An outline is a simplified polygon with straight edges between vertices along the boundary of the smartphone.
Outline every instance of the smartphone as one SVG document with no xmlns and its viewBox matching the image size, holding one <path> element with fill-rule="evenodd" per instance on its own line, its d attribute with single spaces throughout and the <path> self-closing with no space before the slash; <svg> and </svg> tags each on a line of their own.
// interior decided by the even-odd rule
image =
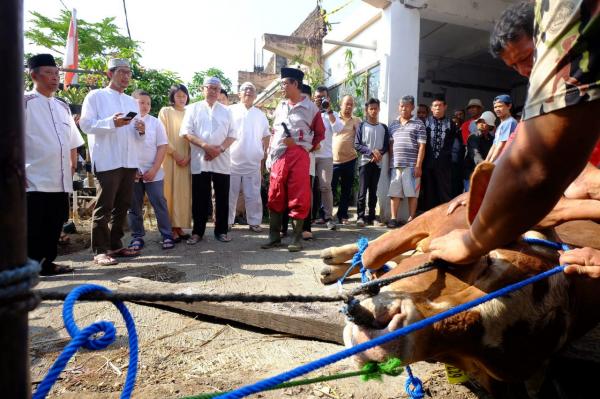
<svg viewBox="0 0 600 399">
<path fill-rule="evenodd" d="M 121 118 L 125 120 L 130 120 L 134 118 L 137 114 L 137 113 L 132 111 L 130 112 L 123 117 Z"/>
</svg>

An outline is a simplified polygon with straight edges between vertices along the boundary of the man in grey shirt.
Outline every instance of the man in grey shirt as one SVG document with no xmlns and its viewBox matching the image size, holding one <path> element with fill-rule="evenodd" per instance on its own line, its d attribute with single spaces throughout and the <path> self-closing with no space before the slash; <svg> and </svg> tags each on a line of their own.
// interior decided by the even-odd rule
<svg viewBox="0 0 600 399">
<path fill-rule="evenodd" d="M 359 162 L 359 193 L 357 207 L 357 226 L 362 227 L 367 223 L 372 224 L 375 219 L 375 210 L 377 202 L 376 192 L 381 170 L 381 161 L 384 154 L 388 151 L 389 143 L 389 134 L 388 127 L 384 124 L 379 122 L 380 101 L 374 98 L 370 98 L 365 105 L 367 117 L 365 121 L 360 124 L 355 141 L 355 149 L 360 153 Z M 365 220 L 365 210 L 366 206 L 367 190 L 369 191 L 368 207 L 370 212 Z"/>
</svg>

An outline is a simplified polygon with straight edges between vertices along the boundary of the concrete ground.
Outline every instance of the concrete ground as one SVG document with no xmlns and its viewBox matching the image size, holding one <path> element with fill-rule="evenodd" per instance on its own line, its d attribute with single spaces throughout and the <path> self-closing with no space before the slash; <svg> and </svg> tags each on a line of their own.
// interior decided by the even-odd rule
<svg viewBox="0 0 600 399">
<path fill-rule="evenodd" d="M 135 319 L 140 341 L 140 356 L 136 389 L 133 396 L 139 398 L 179 398 L 189 395 L 231 389 L 281 372 L 342 349 L 340 345 L 299 338 L 233 324 L 228 324 L 191 314 L 184 314 L 142 305 L 127 304 Z M 268 235 L 251 233 L 246 226 L 236 226 L 231 234 L 233 241 L 226 244 L 215 241 L 210 227 L 204 240 L 194 247 L 179 243 L 174 250 L 164 251 L 159 246 L 159 235 L 154 231 L 149 232 L 142 256 L 125 260 L 117 266 L 101 267 L 92 264 L 92 254 L 88 249 L 60 257 L 57 262 L 74 266 L 75 272 L 71 275 L 43 278 L 37 288 L 68 290 L 82 283 L 95 283 L 114 289 L 118 288 L 117 279 L 127 276 L 137 276 L 159 281 L 189 283 L 213 293 L 236 292 L 282 294 L 288 293 L 315 294 L 333 293 L 336 288 L 322 286 L 318 278 L 322 264 L 318 256 L 321 249 L 354 242 L 361 236 L 374 238 L 384 232 L 385 228 L 371 227 L 360 229 L 350 226 L 341 226 L 337 232 L 315 228 L 316 240 L 307 243 L 304 251 L 293 254 L 284 249 L 264 251 L 259 248 Z M 81 303 L 76 306 L 75 319 L 81 329 L 97 320 L 114 320 L 118 334 L 118 341 L 105 350 L 95 352 L 81 350 L 70 362 L 49 396 L 55 398 L 118 398 L 128 369 L 128 349 L 124 323 L 115 307 L 107 303 Z M 69 339 L 61 318 L 62 303 L 44 302 L 30 314 L 30 350 L 33 387 L 40 381 Z M 255 395 L 264 398 L 404 398 L 404 377 L 385 378 L 383 382 L 362 382 L 357 378 Z M 419 363 L 413 369 L 433 398 L 465 399 L 478 397 L 463 386 L 447 384 L 442 364 Z M 351 360 L 345 360 L 315 373 L 310 376 L 357 370 Z"/>
</svg>

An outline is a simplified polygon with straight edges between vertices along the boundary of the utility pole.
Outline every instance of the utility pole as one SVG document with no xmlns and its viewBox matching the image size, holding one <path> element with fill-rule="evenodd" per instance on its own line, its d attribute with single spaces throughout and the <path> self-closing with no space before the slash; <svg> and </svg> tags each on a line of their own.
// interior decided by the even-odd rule
<svg viewBox="0 0 600 399">
<path fill-rule="evenodd" d="M 123 5 L 125 17 L 126 26 L 128 34 L 130 40 L 132 40 L 132 39 L 129 26 L 128 19 L 126 4 L 126 0 L 123 0 Z"/>
<path fill-rule="evenodd" d="M 0 98 L 1 120 L 0 131 L 0 272 L 22 266 L 27 262 L 26 239 L 26 206 L 23 138 L 24 136 L 23 111 L 23 0 L 1 0 L 0 5 L 0 53 L 2 57 L 0 64 L 0 74 L 3 78 L 3 94 Z M 0 300 L 0 342 L 4 344 L 0 358 L 0 394 L 3 398 L 20 399 L 28 399 L 31 395 L 28 343 L 28 312 L 19 299 Z M 15 309 L 11 313 L 5 309 Z"/>
</svg>

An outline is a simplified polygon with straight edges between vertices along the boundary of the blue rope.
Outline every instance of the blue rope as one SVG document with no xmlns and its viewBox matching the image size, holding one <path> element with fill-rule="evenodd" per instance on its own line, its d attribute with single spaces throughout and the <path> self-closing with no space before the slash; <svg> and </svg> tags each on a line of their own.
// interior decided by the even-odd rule
<svg viewBox="0 0 600 399">
<path fill-rule="evenodd" d="M 423 387 L 422 381 L 418 378 L 413 375 L 410 366 L 407 365 L 405 368 L 407 372 L 408 377 L 405 383 L 405 391 L 411 399 L 420 399 L 424 398 L 425 393 Z"/>
<path fill-rule="evenodd" d="M 557 266 L 552 269 L 513 284 L 479 298 L 460 305 L 392 332 L 380 336 L 352 347 L 300 366 L 288 371 L 255 383 L 224 394 L 218 397 L 224 399 L 237 399 L 266 390 L 286 381 L 300 376 L 329 365 L 377 346 L 383 345 L 398 338 L 432 325 L 437 322 L 477 306 L 483 303 L 508 294 L 524 287 L 528 285 L 562 272 L 565 266 Z"/>
<path fill-rule="evenodd" d="M 47 395 L 60 374 L 70 359 L 81 346 L 91 350 L 98 350 L 106 348 L 116 340 L 116 330 L 113 323 L 105 321 L 96 322 L 80 331 L 73 319 L 73 308 L 77 299 L 82 295 L 95 291 L 112 292 L 108 289 L 100 285 L 87 284 L 76 288 L 69 293 L 63 305 L 63 319 L 67 330 L 72 339 L 59 356 L 33 395 L 33 399 L 43 399 Z M 121 399 L 129 399 L 135 386 L 138 362 L 138 339 L 133 318 L 126 307 L 122 302 L 113 302 L 124 318 L 129 337 L 129 365 Z M 101 337 L 94 339 L 93 335 L 103 332 Z"/>
<path fill-rule="evenodd" d="M 539 245 L 551 248 L 557 250 L 562 250 L 567 251 L 571 249 L 567 244 L 552 241 L 543 239 L 533 238 L 529 238 L 525 237 L 524 236 L 523 241 L 531 245 Z"/>
<path fill-rule="evenodd" d="M 368 273 L 370 272 L 365 267 L 362 258 L 365 250 L 366 250 L 369 244 L 367 237 L 360 237 L 357 243 L 358 250 L 353 256 L 351 265 L 341 278 L 337 282 L 339 288 L 341 289 L 343 283 L 353 269 L 354 270 L 357 266 L 360 266 L 361 280 L 362 283 L 366 283 L 370 281 Z M 389 265 L 385 264 L 380 269 L 385 273 L 392 269 Z"/>
</svg>

